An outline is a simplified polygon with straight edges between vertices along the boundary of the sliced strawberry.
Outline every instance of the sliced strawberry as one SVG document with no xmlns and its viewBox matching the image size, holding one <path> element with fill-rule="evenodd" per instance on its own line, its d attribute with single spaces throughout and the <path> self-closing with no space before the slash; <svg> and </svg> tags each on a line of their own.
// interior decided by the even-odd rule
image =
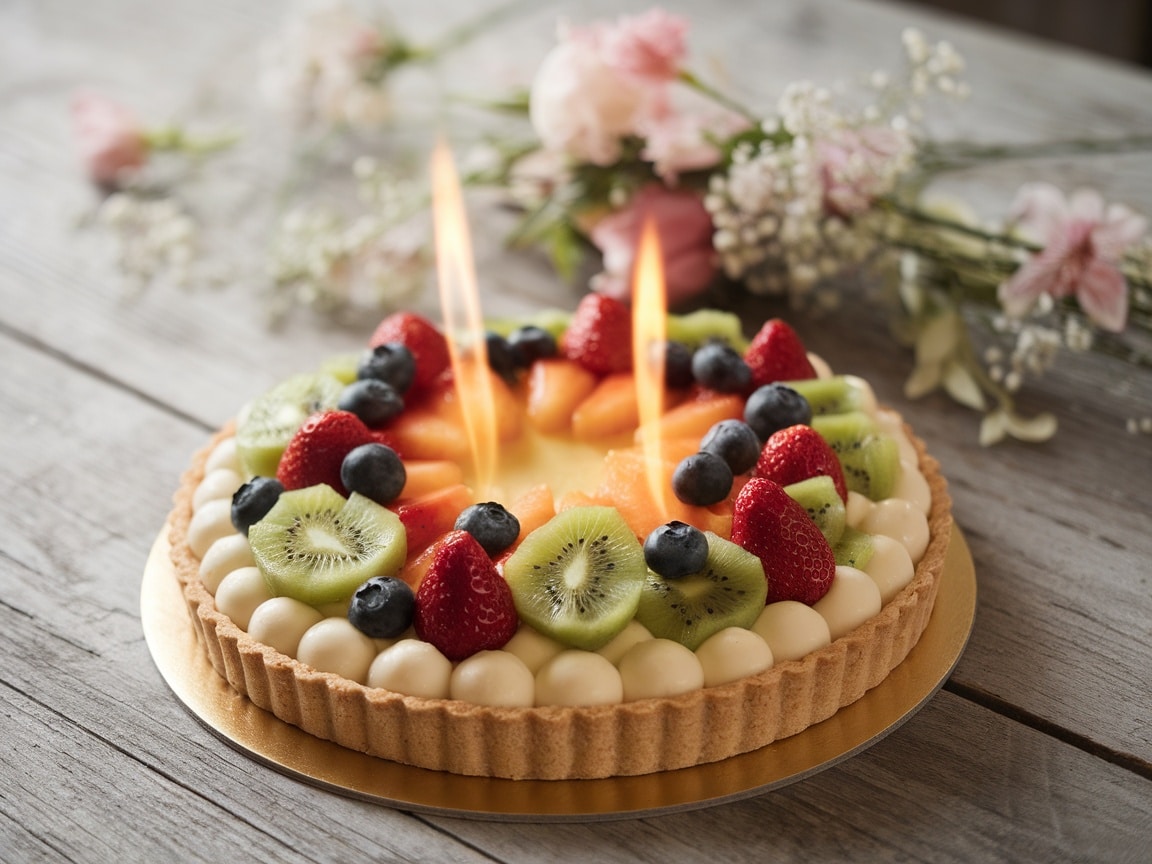
<svg viewBox="0 0 1152 864">
<path fill-rule="evenodd" d="M 830 476 L 842 500 L 847 503 L 848 491 L 842 466 L 835 452 L 823 437 L 812 427 L 805 425 L 794 425 L 773 433 L 765 443 L 753 472 L 753 476 L 767 478 L 782 486 L 788 485 L 820 475 Z"/>
<path fill-rule="evenodd" d="M 375 440 L 372 432 L 356 415 L 346 411 L 328 411 L 315 414 L 305 421 L 290 440 L 281 458 L 276 475 L 286 490 L 300 489 L 319 484 L 327 484 L 342 495 L 348 494 L 340 476 L 341 465 L 346 455 L 357 447 Z"/>
<path fill-rule="evenodd" d="M 564 356 L 598 375 L 630 371 L 632 367 L 631 333 L 632 325 L 630 308 L 620 301 L 601 294 L 591 293 L 582 298 L 562 339 L 561 349 Z"/>
<path fill-rule="evenodd" d="M 382 320 L 369 340 L 369 348 L 391 342 L 397 342 L 406 346 L 411 352 L 416 362 L 416 374 L 410 391 L 415 395 L 424 392 L 451 365 L 447 342 L 443 334 L 427 319 L 417 314 L 408 312 L 399 312 L 388 316 Z"/>
<path fill-rule="evenodd" d="M 417 635 L 437 648 L 451 661 L 460 661 L 482 650 L 495 650 L 503 647 L 518 629 L 518 619 L 510 589 L 480 544 L 466 531 L 452 531 L 437 541 L 430 564 L 417 590 L 414 624 Z"/>
<path fill-rule="evenodd" d="M 809 360 L 803 343 L 793 328 L 781 319 L 768 319 L 753 339 L 743 357 L 752 370 L 754 386 L 758 387 L 778 381 L 789 381 L 816 378 L 816 373 Z"/>
<path fill-rule="evenodd" d="M 827 540 L 802 506 L 790 497 L 779 484 L 764 478 L 752 478 L 744 486 L 735 500 L 731 540 L 761 559 L 768 582 L 767 604 L 783 600 L 795 600 L 811 605 L 826 594 L 835 575 L 836 565 L 833 552 Z"/>
</svg>

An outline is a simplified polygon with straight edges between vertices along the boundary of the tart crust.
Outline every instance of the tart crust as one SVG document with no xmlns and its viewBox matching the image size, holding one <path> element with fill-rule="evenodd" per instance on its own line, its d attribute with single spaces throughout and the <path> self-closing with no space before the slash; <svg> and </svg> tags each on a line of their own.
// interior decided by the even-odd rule
<svg viewBox="0 0 1152 864">
<path fill-rule="evenodd" d="M 392 761 L 451 773 L 512 779 L 588 779 L 652 773 L 721 760 L 759 748 L 823 721 L 883 681 L 914 647 L 926 627 L 935 602 L 951 532 L 951 501 L 938 463 L 906 425 L 905 430 L 919 454 L 920 468 L 931 488 L 930 542 L 911 582 L 874 617 L 842 637 L 800 659 L 781 662 L 760 673 L 723 685 L 670 697 L 590 707 L 497 708 L 451 700 L 414 697 L 362 685 L 330 673 L 319 672 L 252 639 L 219 610 L 199 577 L 199 563 L 186 543 L 194 493 L 213 447 L 235 431 L 231 424 L 220 430 L 195 456 L 176 493 L 170 520 L 171 557 L 196 631 L 216 671 L 257 706 L 315 736 Z"/>
</svg>

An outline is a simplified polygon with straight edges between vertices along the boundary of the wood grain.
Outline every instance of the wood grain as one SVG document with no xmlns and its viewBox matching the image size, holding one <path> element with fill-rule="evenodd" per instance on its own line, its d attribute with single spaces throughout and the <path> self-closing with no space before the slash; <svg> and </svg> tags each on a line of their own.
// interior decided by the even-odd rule
<svg viewBox="0 0 1152 864">
<path fill-rule="evenodd" d="M 969 861 L 1124 861 L 1133 842 L 1152 831 L 1152 635 L 1151 439 L 1123 431 L 1128 417 L 1152 415 L 1152 377 L 1094 357 L 1070 358 L 1030 386 L 1025 407 L 1057 413 L 1062 431 L 1049 444 L 978 447 L 976 416 L 935 395 L 911 404 L 900 393 L 911 359 L 886 334 L 883 315 L 860 302 L 827 318 L 794 318 L 810 348 L 872 380 L 881 398 L 903 411 L 943 464 L 980 578 L 976 629 L 948 692 L 878 746 L 832 770 L 777 793 L 707 811 L 601 825 L 508 825 L 416 817 L 302 786 L 222 746 L 180 709 L 153 668 L 139 626 L 139 581 L 144 561 L 190 453 L 246 400 L 282 377 L 359 343 L 375 316 L 341 327 L 298 314 L 280 332 L 267 330 L 255 250 L 234 282 L 211 291 L 156 284 L 138 296 L 127 296 L 97 235 L 76 226 L 96 201 L 79 176 L 69 138 L 66 102 L 77 88 L 90 85 L 133 104 L 145 116 L 227 124 L 251 116 L 256 46 L 289 7 L 281 3 L 20 0 L 0 6 L 0 377 L 0 806 L 0 861 L 217 860 L 242 852 L 261 860 L 601 861 L 731 859 Z M 681 0 L 667 5 L 693 18 L 692 46 L 702 68 L 756 105 L 770 105 L 788 80 L 828 79 L 889 64 L 907 22 L 951 39 L 969 57 L 974 98 L 931 124 L 939 133 L 1013 142 L 1092 134 L 1146 133 L 1152 76 L 899 5 L 845 0 L 701 3 Z M 404 78 L 401 98 L 420 103 L 457 88 L 492 95 L 512 81 L 526 81 L 550 44 L 558 13 L 582 20 L 616 12 L 615 3 L 531 4 L 430 75 Z M 1152 157 L 1135 155 L 1108 159 L 1056 159 L 959 174 L 940 185 L 990 215 L 1004 211 L 1020 181 L 1042 178 L 1100 187 L 1108 195 L 1152 213 Z M 471 204 L 486 305 L 492 315 L 573 304 L 579 289 L 559 284 L 535 254 L 509 255 L 500 242 L 513 221 L 492 200 L 478 196 Z M 253 131 L 265 148 L 237 154 L 210 194 L 233 204 L 236 217 L 213 249 L 260 250 L 273 215 L 268 204 L 283 169 L 272 126 Z M 468 3 L 399 1 L 388 5 L 406 30 L 427 37 L 472 14 Z M 467 139 L 480 121 L 463 110 L 448 117 L 452 134 Z M 758 300 L 744 308 L 749 326 L 788 308 Z M 413 139 L 435 131 L 426 111 Z"/>
</svg>

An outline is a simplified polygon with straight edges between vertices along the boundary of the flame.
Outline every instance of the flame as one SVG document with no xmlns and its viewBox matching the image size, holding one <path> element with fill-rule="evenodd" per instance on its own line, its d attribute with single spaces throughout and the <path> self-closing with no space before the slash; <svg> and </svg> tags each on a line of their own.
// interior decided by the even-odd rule
<svg viewBox="0 0 1152 864">
<path fill-rule="evenodd" d="M 653 220 L 648 217 L 643 224 L 634 271 L 632 344 L 636 401 L 639 412 L 639 435 L 645 463 L 647 484 L 663 521 L 667 519 L 668 510 L 662 440 L 659 423 L 664 407 L 665 354 L 663 347 L 667 338 L 666 296 L 662 253 L 657 229 Z"/>
<path fill-rule="evenodd" d="M 481 313 L 472 247 L 459 180 L 452 155 L 446 143 L 439 139 L 431 157 L 434 229 L 440 301 L 445 333 L 447 337 L 456 392 L 472 457 L 476 487 L 478 495 L 489 495 L 496 475 L 497 445 L 496 406 L 491 375 L 488 366 L 484 321 Z"/>
</svg>

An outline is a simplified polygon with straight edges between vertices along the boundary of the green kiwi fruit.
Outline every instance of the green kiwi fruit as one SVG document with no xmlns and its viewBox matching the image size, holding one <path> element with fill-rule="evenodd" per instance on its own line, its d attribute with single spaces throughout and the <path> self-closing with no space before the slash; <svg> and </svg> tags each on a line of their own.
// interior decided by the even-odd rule
<svg viewBox="0 0 1152 864">
<path fill-rule="evenodd" d="M 398 516 L 364 496 L 353 493 L 347 500 L 328 485 L 320 485 L 284 492 L 267 515 L 249 529 L 249 539 L 255 560 L 271 592 L 276 596 L 287 596 L 313 606 L 344 601 L 371 577 L 396 575 L 404 563 L 407 552 L 406 532 Z"/>
<path fill-rule="evenodd" d="M 825 439 L 836 453 L 843 467 L 847 488 L 874 500 L 881 500 L 890 497 L 900 476 L 899 450 L 895 440 L 881 432 L 869 416 L 861 412 L 847 412 L 842 414 L 828 414 L 814 417 L 811 424 Z"/>
<path fill-rule="evenodd" d="M 700 309 L 684 314 L 671 314 L 667 316 L 667 340 L 681 342 L 692 348 L 698 347 L 710 339 L 721 339 L 742 354 L 748 345 L 740 318 L 733 313 L 712 309 Z"/>
<path fill-rule="evenodd" d="M 333 355 L 327 358 L 320 364 L 319 372 L 334 377 L 343 385 L 349 385 L 358 380 L 358 369 L 363 353 L 346 353 Z"/>
<path fill-rule="evenodd" d="M 536 326 L 545 330 L 558 340 L 570 325 L 571 313 L 556 309 L 547 309 L 535 313 L 516 318 L 510 318 L 490 319 L 485 322 L 485 329 L 506 338 L 514 331 L 523 326 Z"/>
<path fill-rule="evenodd" d="M 835 561 L 838 566 L 848 566 L 858 569 L 864 569 L 872 557 L 874 549 L 871 534 L 849 527 L 843 533 L 838 542 L 833 545 Z"/>
<path fill-rule="evenodd" d="M 844 503 L 839 494 L 831 477 L 823 474 L 783 487 L 786 493 L 804 507 L 807 512 L 833 547 L 838 543 L 846 528 L 846 512 Z"/>
<path fill-rule="evenodd" d="M 519 617 L 540 632 L 568 646 L 594 651 L 606 644 L 623 629 L 634 616 L 647 571 L 641 544 L 615 508 L 591 506 L 566 509 L 529 534 L 504 564 L 503 575 L 510 588 Z"/>
<path fill-rule="evenodd" d="M 672 639 L 694 650 L 710 636 L 728 627 L 750 628 L 764 609 L 767 595 L 767 583 L 762 563 L 757 556 L 711 532 L 704 532 L 708 542 L 708 556 L 704 567 L 696 573 L 669 580 L 649 570 L 635 618 L 656 637 Z"/>
<path fill-rule="evenodd" d="M 811 408 L 814 416 L 843 413 L 865 409 L 867 399 L 857 379 L 851 376 L 835 376 L 823 379 L 819 378 L 786 382 L 787 386 L 804 396 Z"/>
<path fill-rule="evenodd" d="M 250 476 L 274 476 L 284 450 L 292 436 L 308 417 L 315 412 L 335 408 L 344 385 L 336 377 L 322 373 L 293 375 L 253 401 L 238 422 L 236 434 L 237 453 L 243 470 Z"/>
</svg>

